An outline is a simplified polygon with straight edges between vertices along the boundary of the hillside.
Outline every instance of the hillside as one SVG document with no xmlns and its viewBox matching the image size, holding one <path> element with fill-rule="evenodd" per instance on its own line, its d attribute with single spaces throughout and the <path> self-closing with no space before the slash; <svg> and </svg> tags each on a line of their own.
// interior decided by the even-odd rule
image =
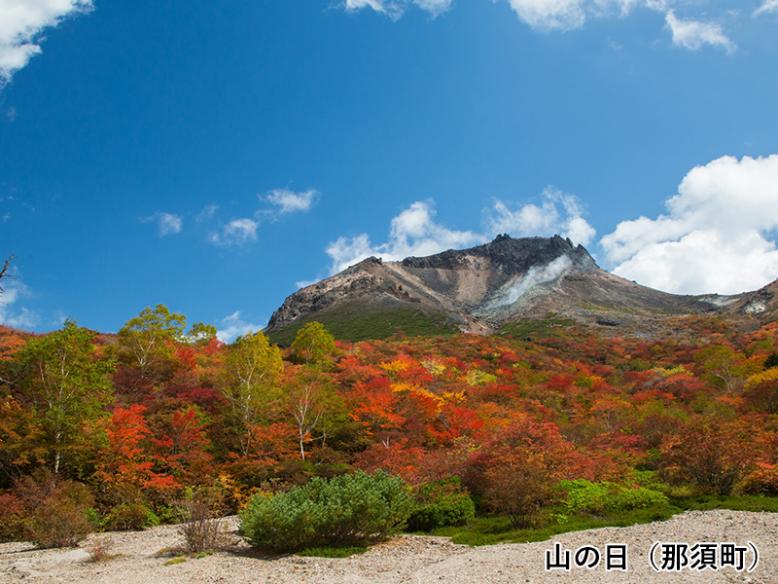
<svg viewBox="0 0 778 584">
<path fill-rule="evenodd" d="M 397 331 L 410 335 L 459 330 L 472 333 L 488 334 L 499 330 L 508 322 L 544 319 L 551 315 L 601 329 L 607 334 L 650 335 L 672 327 L 671 319 L 684 316 L 715 315 L 757 323 L 776 318 L 775 284 L 757 292 L 727 297 L 715 295 L 679 296 L 642 286 L 601 269 L 586 249 L 560 237 L 515 239 L 503 234 L 490 243 L 465 250 L 451 250 L 427 257 L 410 257 L 396 263 L 371 257 L 329 278 L 300 290 L 288 297 L 271 318 L 266 331 L 276 342 L 286 342 L 302 324 L 311 320 L 323 321 L 339 338 L 354 340 L 385 337 Z"/>
</svg>

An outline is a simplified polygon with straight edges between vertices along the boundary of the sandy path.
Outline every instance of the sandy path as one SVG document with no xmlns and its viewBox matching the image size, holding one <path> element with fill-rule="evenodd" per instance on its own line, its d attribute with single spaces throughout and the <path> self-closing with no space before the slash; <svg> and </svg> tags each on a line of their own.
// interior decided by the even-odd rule
<svg viewBox="0 0 778 584">
<path fill-rule="evenodd" d="M 654 582 L 658 583 L 699 582 L 747 582 L 755 584 L 778 584 L 778 514 L 725 511 L 686 512 L 667 521 L 624 528 L 609 528 L 564 534 L 548 542 L 503 545 L 474 548 L 452 544 L 445 538 L 405 536 L 375 547 L 365 554 L 346 559 L 325 559 L 290 556 L 276 559 L 265 559 L 254 554 L 234 533 L 235 521 L 230 519 L 232 548 L 228 551 L 174 565 L 164 565 L 170 557 L 155 557 L 158 551 L 178 545 L 180 541 L 176 527 L 166 526 L 142 532 L 99 534 L 93 536 L 80 548 L 68 550 L 34 550 L 27 544 L 0 544 L 0 583 L 85 583 L 126 584 L 249 583 L 253 584 L 416 583 L 533 583 Z M 736 573 L 731 568 L 698 574 L 687 571 L 676 574 L 656 574 L 649 567 L 646 556 L 651 544 L 656 541 L 733 541 L 740 544 L 750 540 L 758 546 L 761 557 L 759 565 L 753 573 Z M 601 567 L 591 571 L 575 568 L 569 573 L 544 571 L 544 552 L 555 540 L 572 549 L 584 544 L 603 545 L 612 542 L 628 543 L 630 547 L 630 570 L 626 573 L 607 572 Z M 111 539 L 111 551 L 120 557 L 98 563 L 85 561 L 89 556 L 86 550 L 94 540 Z"/>
</svg>

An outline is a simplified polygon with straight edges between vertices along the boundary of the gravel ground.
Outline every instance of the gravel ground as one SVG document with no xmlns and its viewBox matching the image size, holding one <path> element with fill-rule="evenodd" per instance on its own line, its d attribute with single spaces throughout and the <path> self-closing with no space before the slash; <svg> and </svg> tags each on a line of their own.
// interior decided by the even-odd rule
<svg viewBox="0 0 778 584">
<path fill-rule="evenodd" d="M 453 544 L 445 538 L 404 536 L 374 547 L 364 554 L 345 559 L 306 558 L 294 556 L 267 558 L 254 553 L 236 534 L 236 519 L 226 519 L 229 543 L 226 550 L 201 559 L 189 559 L 182 563 L 167 565 L 173 548 L 181 544 L 176 526 L 165 526 L 144 531 L 93 535 L 78 548 L 66 550 L 37 550 L 25 543 L 0 544 L 0 583 L 85 583 L 126 584 L 249 583 L 253 584 L 418 583 L 571 583 L 617 582 L 621 583 L 738 582 L 778 584 L 778 514 L 720 511 L 686 512 L 667 521 L 624 528 L 607 528 L 563 534 L 546 542 L 489 546 L 474 548 Z M 759 565 L 752 574 L 735 572 L 732 568 L 704 572 L 656 573 L 648 566 L 647 555 L 654 541 L 755 543 L 760 553 Z M 570 550 L 589 543 L 604 549 L 605 543 L 628 543 L 630 551 L 628 572 L 606 572 L 602 566 L 592 570 L 573 568 L 569 573 L 544 571 L 544 552 L 556 541 Z M 114 558 L 91 563 L 89 551 L 97 541 L 106 541 Z"/>
</svg>

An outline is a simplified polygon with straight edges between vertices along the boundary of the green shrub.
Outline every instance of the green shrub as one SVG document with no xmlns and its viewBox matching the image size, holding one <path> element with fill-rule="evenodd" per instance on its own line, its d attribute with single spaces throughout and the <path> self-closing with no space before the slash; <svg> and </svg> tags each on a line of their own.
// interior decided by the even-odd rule
<svg viewBox="0 0 778 584">
<path fill-rule="evenodd" d="M 668 504 L 669 500 L 663 493 L 644 487 L 631 488 L 625 488 L 617 492 L 609 508 L 616 511 L 626 510 L 630 510 Z"/>
<path fill-rule="evenodd" d="M 657 472 L 653 470 L 632 470 L 629 480 L 640 486 L 648 488 L 652 490 L 664 493 L 671 486 L 662 481 Z"/>
<path fill-rule="evenodd" d="M 340 476 L 329 480 L 314 478 L 307 484 L 273 496 L 255 495 L 240 514 L 242 533 L 256 548 L 275 552 L 295 551 L 313 547 L 359 545 L 383 539 L 403 528 L 412 508 L 412 502 L 408 488 L 403 481 L 382 471 L 371 475 L 361 472 Z"/>
<path fill-rule="evenodd" d="M 669 502 L 666 496 L 660 492 L 646 487 L 641 487 L 630 488 L 607 482 L 594 483 L 584 479 L 561 481 L 560 486 L 567 494 L 564 504 L 566 512 L 571 515 L 587 514 L 600 516 L 613 512 L 620 512 L 666 504 Z"/>
<path fill-rule="evenodd" d="M 168 505 L 161 505 L 157 507 L 156 512 L 160 524 L 166 525 L 171 524 L 179 524 L 186 521 L 186 512 L 177 504 L 170 504 Z"/>
<path fill-rule="evenodd" d="M 463 488 L 458 477 L 447 480 L 429 483 L 420 487 L 415 494 L 415 506 L 408 520 L 408 528 L 412 531 L 429 531 L 438 527 L 463 525 L 475 516 L 475 506 L 470 496 Z"/>
<path fill-rule="evenodd" d="M 152 509 L 142 502 L 134 502 L 130 503 L 122 503 L 112 508 L 107 515 L 105 519 L 105 529 L 121 531 L 140 530 L 145 528 L 157 526 L 160 522 L 159 518 Z"/>
<path fill-rule="evenodd" d="M 607 483 L 594 483 L 583 479 L 561 481 L 560 486 L 567 494 L 564 505 L 569 514 L 579 514 L 604 515 L 607 509 L 610 489 Z"/>
</svg>

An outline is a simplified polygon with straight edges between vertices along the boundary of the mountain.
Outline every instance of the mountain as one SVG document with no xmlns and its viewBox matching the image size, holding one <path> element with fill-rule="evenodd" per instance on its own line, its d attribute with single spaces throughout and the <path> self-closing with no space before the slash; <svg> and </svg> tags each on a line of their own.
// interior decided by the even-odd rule
<svg viewBox="0 0 778 584">
<path fill-rule="evenodd" d="M 300 325 L 311 320 L 323 321 L 338 337 L 353 339 L 382 337 L 401 330 L 407 334 L 434 334 L 458 330 L 486 334 L 495 332 L 510 323 L 554 317 L 612 330 L 614 334 L 650 335 L 667 328 L 674 317 L 707 314 L 761 320 L 778 314 L 778 281 L 759 291 L 733 296 L 684 296 L 670 294 L 642 286 L 601 269 L 585 248 L 559 236 L 515 239 L 501 234 L 490 243 L 463 250 L 451 250 L 427 257 L 412 257 L 396 262 L 371 257 L 333 276 L 300 290 L 288 297 L 270 319 L 266 332 L 280 342 L 288 341 Z"/>
</svg>

